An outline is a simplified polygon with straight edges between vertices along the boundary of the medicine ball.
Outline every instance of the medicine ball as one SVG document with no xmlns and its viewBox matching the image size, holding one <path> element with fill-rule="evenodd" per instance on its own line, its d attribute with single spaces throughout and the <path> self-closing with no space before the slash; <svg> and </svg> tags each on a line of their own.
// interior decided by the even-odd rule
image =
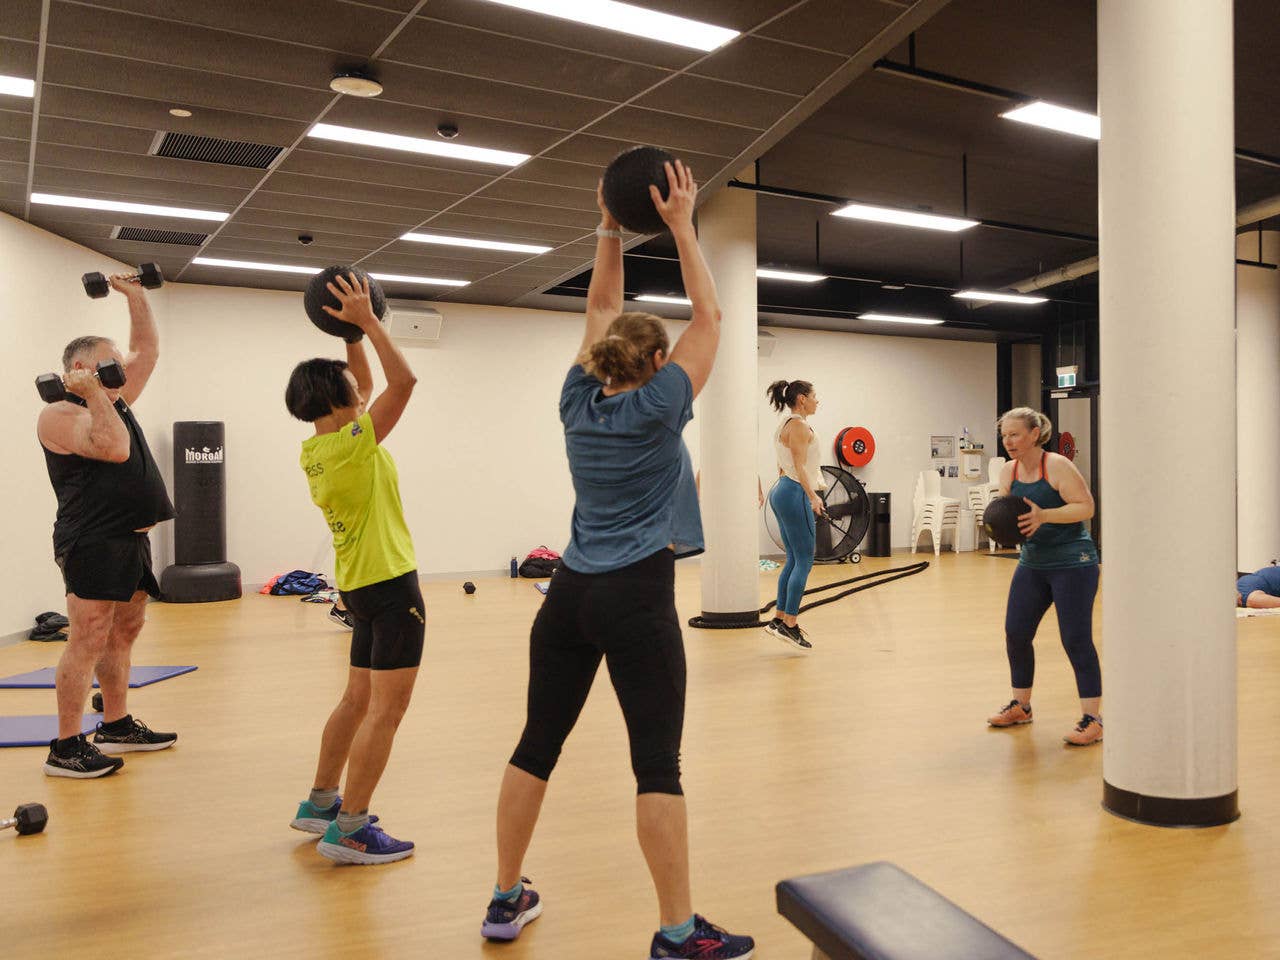
<svg viewBox="0 0 1280 960">
<path fill-rule="evenodd" d="M 983 512 L 983 525 L 989 538 L 1003 547 L 1012 547 L 1022 544 L 1025 540 L 1018 526 L 1018 518 L 1031 510 L 1022 497 L 1010 496 L 997 497 L 987 505 Z"/>
<path fill-rule="evenodd" d="M 320 308 L 325 305 L 337 310 L 341 310 L 341 304 L 325 286 L 340 273 L 344 275 L 354 274 L 359 281 L 368 278 L 370 290 L 371 305 L 376 316 L 380 319 L 385 315 L 386 301 L 380 284 L 359 267 L 337 265 L 326 268 L 312 277 L 304 294 L 304 306 L 308 317 L 315 326 L 327 334 L 339 337 L 348 342 L 356 342 L 363 338 L 363 332 L 353 324 L 338 320 Z"/>
<path fill-rule="evenodd" d="M 649 184 L 657 184 L 664 201 L 670 192 L 664 165 L 665 161 L 675 164 L 672 155 L 663 149 L 650 146 L 638 146 L 627 150 L 615 157 L 605 170 L 603 180 L 603 197 L 607 208 L 622 225 L 632 232 L 644 234 L 663 232 L 666 226 L 653 203 L 649 190 Z"/>
</svg>

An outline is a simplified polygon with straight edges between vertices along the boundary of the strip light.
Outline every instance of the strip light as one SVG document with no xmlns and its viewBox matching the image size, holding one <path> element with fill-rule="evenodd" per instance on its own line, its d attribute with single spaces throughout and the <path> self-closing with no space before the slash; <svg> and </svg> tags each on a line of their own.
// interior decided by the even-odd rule
<svg viewBox="0 0 1280 960">
<path fill-rule="evenodd" d="M 737 31 L 686 18 L 658 12 L 615 0 L 488 0 L 493 3 L 650 39 L 674 44 L 703 51 L 715 50 L 739 35 Z"/>
<path fill-rule="evenodd" d="M 192 265 L 230 268 L 273 272 L 312 275 L 320 272 L 323 268 L 204 257 L 197 257 L 192 260 Z M 375 273 L 369 273 L 370 276 L 381 281 L 409 283 L 440 286 L 461 287 L 469 285 L 469 281 L 415 276 Z"/>
<path fill-rule="evenodd" d="M 410 232 L 403 235 L 400 239 L 413 242 L 525 253 L 536 254 L 546 253 L 554 248 L 547 246 L 474 239 L 442 235 Z"/>
<path fill-rule="evenodd" d="M 0 75 L 0 94 L 30 98 L 34 97 L 35 80 L 14 76 Z"/>
<path fill-rule="evenodd" d="M 954 298 L 968 300 L 997 302 L 1030 305 L 1041 304 L 1047 302 L 1049 298 L 975 290 L 969 289 L 952 294 Z"/>
<path fill-rule="evenodd" d="M 855 203 L 852 203 L 836 211 L 831 215 L 861 220 L 955 232 L 979 225 L 978 221 Z"/>
<path fill-rule="evenodd" d="M 143 215 L 202 220 L 221 222 L 228 219 L 229 214 L 223 212 L 86 198 L 32 192 L 30 199 L 32 203 L 78 208 L 130 213 Z"/>
<path fill-rule="evenodd" d="M 941 319 L 883 314 L 874 312 L 859 314 L 859 319 L 886 322 L 921 325 L 939 325 L 945 323 Z"/>
<path fill-rule="evenodd" d="M 1096 115 L 1063 107 L 1043 101 L 1035 101 L 999 115 L 1004 118 L 1095 140 L 1100 140 L 1100 118 Z"/>
<path fill-rule="evenodd" d="M 825 275 L 757 268 L 756 273 L 757 278 L 807 283 L 812 283 L 827 279 Z"/>
<path fill-rule="evenodd" d="M 531 158 L 527 154 L 468 146 L 450 142 L 398 135 L 381 132 L 321 123 L 317 123 L 307 133 L 308 137 L 382 148 L 511 167 L 517 166 Z"/>
<path fill-rule="evenodd" d="M 670 296 L 656 295 L 641 295 L 635 298 L 639 302 L 652 302 L 677 305 L 691 306 L 692 302 L 690 299 Z"/>
</svg>

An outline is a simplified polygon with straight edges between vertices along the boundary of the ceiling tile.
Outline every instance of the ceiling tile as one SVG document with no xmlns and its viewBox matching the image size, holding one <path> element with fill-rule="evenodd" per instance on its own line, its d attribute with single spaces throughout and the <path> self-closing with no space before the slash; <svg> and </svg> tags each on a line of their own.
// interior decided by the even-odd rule
<svg viewBox="0 0 1280 960">
<path fill-rule="evenodd" d="M 368 220 L 379 223 L 410 227 L 430 215 L 430 209 L 412 209 L 396 205 L 379 205 L 331 200 L 313 196 L 285 194 L 266 190 L 258 190 L 253 196 L 253 203 L 256 207 L 284 212 L 331 217 L 352 220 Z"/>
<path fill-rule="evenodd" d="M 905 11 L 874 0 L 810 0 L 803 6 L 759 31 L 759 35 L 851 56 Z"/>
<path fill-rule="evenodd" d="M 438 211 L 460 198 L 458 194 L 410 189 L 404 187 L 367 183 L 355 180 L 280 172 L 273 172 L 262 188 L 268 191 L 327 199 L 396 206 L 415 210 Z"/>
<path fill-rule="evenodd" d="M 28 161 L 30 150 L 29 141 L 18 139 L 0 139 L 0 160 L 19 162 L 25 165 Z"/>
<path fill-rule="evenodd" d="M 54 117 L 42 111 L 38 134 L 40 143 L 81 147 L 142 155 L 146 153 L 155 137 L 156 130 Z"/>
<path fill-rule="evenodd" d="M 576 210 L 598 211 L 595 188 L 585 189 L 519 181 L 508 178 L 503 178 L 480 192 L 480 196 Z"/>
<path fill-rule="evenodd" d="M 440 141 L 436 129 L 442 120 L 453 119 L 447 112 L 395 103 L 342 98 L 324 118 L 325 123 Z M 567 134 L 559 131 L 533 125 L 472 117 L 458 124 L 462 134 L 453 142 L 458 144 L 535 154 Z M 500 172 L 505 168 L 493 165 L 450 160 L 432 156 L 428 162 L 453 167 L 463 164 L 467 169 Z M 409 159 L 419 155 L 401 151 L 364 147 L 365 154 L 393 159 Z M 325 148 L 332 141 L 323 141 Z"/>
<path fill-rule="evenodd" d="M 585 230 L 593 229 L 599 221 L 599 211 L 576 211 L 560 208 L 540 206 L 479 197 L 464 200 L 449 212 L 472 216 L 490 217 L 524 223 L 532 227 L 540 227 L 544 225 L 556 225 L 570 227 L 579 227 Z"/>
<path fill-rule="evenodd" d="M 724 157 L 732 157 L 749 145 L 758 136 L 755 131 L 699 119 L 634 107 L 625 107 L 591 126 L 590 133 L 599 136 L 630 139 L 634 143 L 662 144 L 682 156 L 686 152 L 696 152 Z"/>
<path fill-rule="evenodd" d="M 844 58 L 836 54 L 797 50 L 795 46 L 752 36 L 741 38 L 719 51 L 693 69 L 691 73 L 798 95 L 806 95 L 844 62 Z"/>
<path fill-rule="evenodd" d="M 360 245 L 348 238 L 346 243 L 330 245 L 318 242 L 308 246 L 300 245 L 295 238 L 280 242 L 250 239 L 230 236 L 223 232 L 207 244 L 201 252 L 202 256 L 269 262 L 293 262 L 302 259 L 318 264 L 349 263 L 367 254 L 372 247 Z M 368 240 L 369 244 L 378 244 L 377 240 Z"/>
<path fill-rule="evenodd" d="M 190 182 L 156 180 L 148 177 L 119 175 L 104 171 L 88 172 L 36 165 L 33 189 L 45 192 L 129 200 L 136 202 L 164 204 L 230 212 L 245 196 L 247 191 L 243 189 Z"/>
<path fill-rule="evenodd" d="M 678 113 L 688 116 L 739 124 L 761 130 L 768 128 L 800 101 L 798 97 L 747 89 L 740 86 L 702 77 L 679 75 L 665 82 L 657 89 L 636 101 L 637 106 Z"/>
<path fill-rule="evenodd" d="M 6 0 L 3 17 L 0 21 L 0 35 L 25 40 L 38 41 L 42 6 L 41 0 Z"/>
<path fill-rule="evenodd" d="M 365 182 L 463 195 L 482 187 L 493 179 L 493 169 L 470 164 L 463 165 L 454 160 L 454 168 L 436 165 L 449 162 L 437 158 L 392 151 L 378 151 L 378 157 L 369 157 L 369 148 L 346 145 L 334 142 L 307 139 L 280 161 L 275 169 L 279 171 L 333 177 L 343 180 L 360 180 Z"/>
<path fill-rule="evenodd" d="M 303 232 L 318 236 L 328 234 L 379 239 L 385 242 L 397 238 L 405 232 L 405 225 L 379 222 L 366 219 L 348 220 L 338 216 L 327 216 L 322 213 L 302 212 L 285 209 L 275 209 L 263 203 L 275 204 L 277 200 L 273 197 L 263 200 L 261 195 L 255 195 L 252 201 L 241 209 L 226 225 L 227 230 L 237 226 L 264 226 L 292 231 L 295 237 Z"/>
<path fill-rule="evenodd" d="M 0 109 L 0 137 L 14 139 L 26 139 L 30 137 L 32 125 L 32 118 L 30 106 L 24 111 L 5 109 Z"/>
<path fill-rule="evenodd" d="M 26 161 L 21 159 L 0 161 L 0 182 L 4 182 L 20 184 L 25 188 L 27 180 L 28 166 Z"/>
<path fill-rule="evenodd" d="M 456 233 L 460 235 L 543 245 L 550 245 L 575 241 L 591 230 L 581 227 L 560 225 L 544 222 L 518 222 L 504 218 L 505 209 L 499 209 L 496 214 L 482 215 L 465 214 L 456 209 L 432 218 L 428 224 L 421 229 L 425 232 Z"/>
<path fill-rule="evenodd" d="M 38 54 L 38 43 L 0 37 L 0 74 L 35 79 Z M 8 95 L 0 95 L 0 101 L 7 101 L 19 99 Z M 5 26 L 0 23 L 0 31 L 5 31 Z M 7 5 L 5 12 L 7 18 Z"/>
<path fill-rule="evenodd" d="M 42 136 L 37 148 L 36 161 L 39 166 L 96 175 L 100 173 L 129 176 L 170 182 L 175 190 L 180 190 L 180 184 L 193 183 L 231 187 L 243 191 L 250 189 L 261 180 L 265 172 L 261 170 L 173 158 L 74 147 L 45 142 Z M 93 182 L 91 177 L 84 177 L 86 182 Z"/>
<path fill-rule="evenodd" d="M 546 157 L 589 165 L 595 168 L 597 179 L 609 162 L 621 152 L 640 143 L 646 142 L 672 150 L 677 149 L 667 140 L 618 139 L 592 133 L 576 135 L 548 152 Z M 701 170 L 710 171 L 720 168 L 729 156 L 714 156 L 690 150 L 682 150 L 678 153 L 683 159 Z"/>
<path fill-rule="evenodd" d="M 601 174 L 600 166 L 575 163 L 544 158 L 535 158 L 522 165 L 511 173 L 507 179 L 551 184 L 589 189 L 594 193 Z"/>
</svg>

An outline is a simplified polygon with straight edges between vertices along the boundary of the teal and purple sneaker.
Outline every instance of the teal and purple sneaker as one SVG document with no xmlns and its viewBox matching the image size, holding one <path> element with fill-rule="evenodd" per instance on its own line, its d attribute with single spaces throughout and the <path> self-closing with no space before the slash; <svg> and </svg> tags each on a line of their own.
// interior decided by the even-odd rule
<svg viewBox="0 0 1280 960">
<path fill-rule="evenodd" d="M 414 853 L 413 842 L 396 840 L 379 827 L 371 823 L 351 833 L 342 833 L 335 821 L 327 827 L 323 836 L 317 845 L 317 851 L 323 856 L 338 863 L 345 863 L 366 865 L 388 863 L 407 858 Z"/>
<path fill-rule="evenodd" d="M 527 879 L 522 878 L 523 890 L 515 900 L 506 900 L 495 896 L 490 902 L 481 931 L 483 937 L 495 941 L 512 941 L 518 938 L 524 926 L 536 919 L 542 913 L 542 904 L 538 893 L 529 888 Z"/>
<path fill-rule="evenodd" d="M 328 809 L 318 808 L 308 800 L 300 803 L 297 814 L 290 824 L 293 829 L 314 834 L 324 834 L 330 824 L 335 822 L 342 805 L 342 798 L 340 795 Z M 379 818 L 375 815 L 370 815 L 370 824 L 377 823 Z"/>
</svg>

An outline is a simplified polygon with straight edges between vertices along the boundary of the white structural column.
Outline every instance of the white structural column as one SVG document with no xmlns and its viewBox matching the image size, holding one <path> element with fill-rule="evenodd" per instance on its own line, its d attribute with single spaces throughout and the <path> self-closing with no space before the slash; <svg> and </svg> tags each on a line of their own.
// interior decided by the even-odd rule
<svg viewBox="0 0 1280 960">
<path fill-rule="evenodd" d="M 1103 563 L 1104 806 L 1115 813 L 1146 823 L 1195 826 L 1225 823 L 1237 817 L 1236 620 L 1232 603 L 1235 565 L 1235 236 L 1232 0 L 1098 0 L 1098 33 L 1101 381 L 1101 464 L 1104 472 Z"/>
<path fill-rule="evenodd" d="M 722 313 L 721 336 L 714 370 L 699 398 L 701 503 L 706 550 L 702 563 L 702 619 L 708 623 L 758 622 L 759 592 L 757 497 L 757 411 L 762 397 L 757 397 L 756 197 L 753 192 L 725 187 L 699 209 L 698 222 L 700 240 L 717 287 Z M 754 179 L 754 175 L 744 171 L 743 178 Z"/>
<path fill-rule="evenodd" d="M 1280 498 L 1275 491 L 1280 472 L 1280 444 L 1272 441 L 1276 411 L 1280 409 L 1280 270 L 1238 265 L 1237 269 L 1237 378 L 1238 550 L 1237 571 L 1250 572 L 1280 560 Z M 1280 264 L 1280 231 L 1254 231 L 1239 235 L 1236 255 L 1241 259 Z"/>
</svg>

